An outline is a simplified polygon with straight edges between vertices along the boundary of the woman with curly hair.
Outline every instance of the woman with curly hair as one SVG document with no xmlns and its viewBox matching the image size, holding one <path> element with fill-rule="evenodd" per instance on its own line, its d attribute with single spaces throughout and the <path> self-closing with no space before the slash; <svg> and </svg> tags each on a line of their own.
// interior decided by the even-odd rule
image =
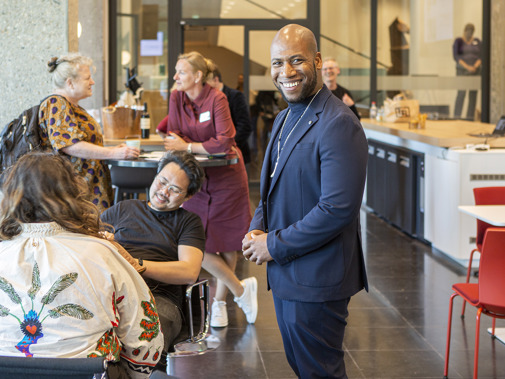
<svg viewBox="0 0 505 379">
<path fill-rule="evenodd" d="M 0 310 L 0 355 L 10 356 L 79 358 L 105 356 L 118 375 L 126 371 L 133 378 L 147 378 L 159 359 L 163 344 L 157 311 L 152 295 L 142 278 L 121 254 L 116 247 L 102 236 L 105 226 L 100 222 L 99 211 L 88 199 L 88 187 L 82 177 L 76 174 L 70 162 L 57 154 L 36 152 L 25 155 L 3 174 L 3 198 L 0 204 Z"/>
</svg>

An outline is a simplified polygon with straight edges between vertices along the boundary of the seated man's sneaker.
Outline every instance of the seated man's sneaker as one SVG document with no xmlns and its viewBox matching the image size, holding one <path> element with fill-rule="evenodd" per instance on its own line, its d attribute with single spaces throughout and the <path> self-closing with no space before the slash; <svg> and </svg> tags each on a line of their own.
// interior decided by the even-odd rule
<svg viewBox="0 0 505 379">
<path fill-rule="evenodd" d="M 211 316 L 210 327 L 224 327 L 228 326 L 228 317 L 226 305 L 226 301 L 218 301 L 214 298 L 212 305 L 211 312 Z"/>
<path fill-rule="evenodd" d="M 251 277 L 245 279 L 240 282 L 244 288 L 244 293 L 239 297 L 235 297 L 234 300 L 241 309 L 242 309 L 246 316 L 247 322 L 251 324 L 255 323 L 257 316 L 258 309 L 257 296 L 257 280 L 255 277 Z"/>
</svg>

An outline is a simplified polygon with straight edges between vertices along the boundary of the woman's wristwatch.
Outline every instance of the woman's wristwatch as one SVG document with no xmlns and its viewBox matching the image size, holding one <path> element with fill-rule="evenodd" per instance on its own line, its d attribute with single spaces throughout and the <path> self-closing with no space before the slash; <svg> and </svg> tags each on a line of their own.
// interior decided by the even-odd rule
<svg viewBox="0 0 505 379">
<path fill-rule="evenodd" d="M 187 152 L 190 154 L 192 154 L 192 143 L 189 143 L 187 147 Z"/>
</svg>

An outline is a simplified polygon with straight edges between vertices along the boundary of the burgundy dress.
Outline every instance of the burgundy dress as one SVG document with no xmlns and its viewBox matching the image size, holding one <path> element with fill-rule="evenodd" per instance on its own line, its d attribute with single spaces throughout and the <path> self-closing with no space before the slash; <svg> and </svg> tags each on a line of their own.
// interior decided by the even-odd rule
<svg viewBox="0 0 505 379">
<path fill-rule="evenodd" d="M 170 131 L 176 133 L 188 142 L 203 143 L 203 147 L 210 153 L 237 152 L 240 158 L 237 164 L 226 166 L 205 168 L 206 178 L 201 191 L 183 204 L 183 208 L 195 213 L 200 216 L 206 231 L 206 252 L 211 253 L 241 250 L 242 240 L 248 230 L 251 219 L 247 176 L 241 152 L 236 146 L 234 139 L 235 133 L 235 128 L 232 121 L 226 96 L 222 93 L 205 84 L 201 94 L 192 102 L 185 93 L 176 90 L 171 93 L 168 118 L 158 126 L 158 130 L 166 133 Z"/>
</svg>

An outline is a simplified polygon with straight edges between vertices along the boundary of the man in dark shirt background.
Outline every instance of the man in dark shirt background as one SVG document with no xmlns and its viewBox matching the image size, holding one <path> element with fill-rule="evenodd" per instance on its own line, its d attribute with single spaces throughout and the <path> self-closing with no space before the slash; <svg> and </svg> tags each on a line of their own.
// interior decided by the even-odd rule
<svg viewBox="0 0 505 379">
<path fill-rule="evenodd" d="M 354 113 L 359 119 L 361 118 L 357 109 L 355 103 L 351 94 L 346 88 L 342 86 L 337 84 L 337 78 L 340 73 L 340 69 L 337 61 L 333 58 L 324 58 L 323 63 L 322 74 L 323 82 L 334 95 L 345 103 Z"/>
<path fill-rule="evenodd" d="M 232 120 L 236 130 L 235 140 L 244 158 L 244 163 L 249 163 L 251 159 L 250 154 L 250 149 L 248 143 L 248 139 L 252 131 L 252 127 L 249 108 L 243 93 L 238 90 L 231 88 L 223 84 L 221 73 L 215 64 L 215 67 L 212 77 L 206 82 L 216 89 L 223 92 L 228 99 Z"/>
</svg>

